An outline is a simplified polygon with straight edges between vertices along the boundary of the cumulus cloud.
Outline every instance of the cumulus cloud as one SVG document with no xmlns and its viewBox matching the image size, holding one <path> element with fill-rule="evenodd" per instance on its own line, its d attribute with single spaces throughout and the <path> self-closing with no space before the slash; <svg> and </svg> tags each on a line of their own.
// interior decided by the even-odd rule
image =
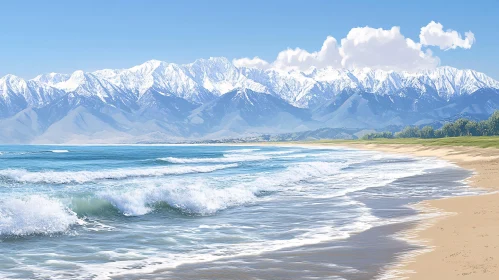
<svg viewBox="0 0 499 280">
<path fill-rule="evenodd" d="M 266 61 L 257 57 L 253 57 L 255 58 L 247 58 L 235 59 L 233 60 L 233 64 L 237 67 L 243 67 L 254 68 L 265 69 L 269 68 L 269 63 Z"/>
<path fill-rule="evenodd" d="M 271 65 L 275 68 L 289 70 L 297 70 L 304 71 L 312 67 L 323 68 L 328 66 L 337 67 L 341 67 L 341 58 L 337 44 L 337 40 L 329 35 L 324 42 L 322 48 L 318 51 L 310 53 L 307 51 L 299 48 L 293 49 L 288 49 L 279 53 L 276 59 Z"/>
<path fill-rule="evenodd" d="M 437 66 L 439 62 L 438 58 L 434 57 L 430 51 L 422 52 L 421 45 L 408 38 L 405 38 L 400 32 L 400 27 L 393 27 L 388 30 L 365 27 L 360 28 L 354 28 L 348 33 L 347 37 L 341 40 L 341 47 L 340 51 L 342 58 L 341 64 L 343 68 L 351 69 L 368 67 L 378 69 L 402 71 L 415 71 L 430 68 Z"/>
<path fill-rule="evenodd" d="M 475 40 L 472 32 L 466 32 L 464 40 L 457 31 L 450 30 L 444 31 L 442 24 L 431 21 L 427 26 L 421 28 L 420 42 L 416 42 L 402 34 L 399 27 L 395 26 L 390 29 L 359 27 L 351 29 L 345 38 L 341 39 L 340 44 L 334 37 L 328 36 L 319 51 L 311 52 L 298 48 L 281 51 L 273 62 L 268 62 L 257 57 L 251 59 L 247 58 L 235 59 L 233 64 L 239 67 L 251 67 L 263 69 L 275 68 L 288 71 L 293 70 L 305 71 L 312 67 L 321 68 L 328 67 L 352 69 L 369 67 L 367 68 L 412 72 L 424 69 L 430 69 L 438 66 L 440 61 L 438 57 L 434 56 L 429 46 L 437 46 L 443 49 L 454 49 L 458 47 L 469 49 Z"/>
<path fill-rule="evenodd" d="M 463 39 L 461 35 L 456 31 L 450 29 L 446 31 L 443 30 L 443 24 L 432 21 L 426 26 L 422 27 L 419 37 L 422 45 L 433 46 L 437 46 L 443 50 L 454 49 L 458 48 L 470 49 L 475 41 L 474 35 L 471 31 L 465 32 L 465 38 Z"/>
<path fill-rule="evenodd" d="M 281 51 L 277 56 L 276 60 L 272 64 L 266 61 L 257 57 L 251 59 L 249 58 L 234 59 L 233 64 L 237 67 L 246 67 L 263 69 L 274 68 L 285 70 L 295 70 L 304 71 L 312 67 L 323 68 L 328 66 L 341 67 L 341 58 L 337 44 L 337 40 L 329 35 L 324 42 L 322 48 L 318 51 L 311 53 L 305 50 L 298 48 Z"/>
</svg>

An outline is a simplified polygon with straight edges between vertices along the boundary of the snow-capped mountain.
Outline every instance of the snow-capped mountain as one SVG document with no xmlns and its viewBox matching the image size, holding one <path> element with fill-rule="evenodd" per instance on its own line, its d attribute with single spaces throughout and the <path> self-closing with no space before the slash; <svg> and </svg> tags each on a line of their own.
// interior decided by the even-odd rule
<svg viewBox="0 0 499 280">
<path fill-rule="evenodd" d="M 241 75 L 241 71 L 234 66 L 231 62 L 224 58 L 211 58 L 206 60 L 198 60 L 193 63 L 185 65 L 180 65 L 153 60 L 144 63 L 129 69 L 115 70 L 105 70 L 97 71 L 93 74 L 103 80 L 108 81 L 122 90 L 133 92 L 139 97 L 147 91 L 151 89 L 161 92 L 171 94 L 183 98 L 192 102 L 203 103 L 223 94 L 238 88 L 248 88 L 257 91 L 265 91 L 264 87 Z"/>
<path fill-rule="evenodd" d="M 39 75 L 30 81 L 11 75 L 0 78 L 0 142 L 33 141 L 61 142 L 76 141 L 82 137 L 87 141 L 128 141 L 145 140 L 151 137 L 167 140 L 194 137 L 221 137 L 225 135 L 265 132 L 285 132 L 328 127 L 382 127 L 388 125 L 403 125 L 429 122 L 465 113 L 483 117 L 499 108 L 499 82 L 480 72 L 446 67 L 412 73 L 365 69 L 346 70 L 329 68 L 309 70 L 305 72 L 270 69 L 238 68 L 225 58 L 210 58 L 183 65 L 152 60 L 128 69 L 106 69 L 89 73 L 80 71 L 69 74 L 52 73 Z"/>
<path fill-rule="evenodd" d="M 67 93 L 49 85 L 32 80 L 27 81 L 19 77 L 12 75 L 6 75 L 0 79 L 0 118 L 10 116 L 28 107 L 41 107 L 57 99 L 66 94 Z"/>
<path fill-rule="evenodd" d="M 441 67 L 416 73 L 397 72 L 380 70 L 364 69 L 349 70 L 328 68 L 320 69 L 313 69 L 306 72 L 293 71 L 286 72 L 273 69 L 263 70 L 248 68 L 238 68 L 225 58 L 211 58 L 198 60 L 190 64 L 181 65 L 154 60 L 148 61 L 140 65 L 127 69 L 114 70 L 108 69 L 89 73 L 96 77 L 103 83 L 109 83 L 126 92 L 131 92 L 139 97 L 148 90 L 152 89 L 177 96 L 196 103 L 203 103 L 237 88 L 246 88 L 258 92 L 269 93 L 285 100 L 294 106 L 307 108 L 315 105 L 316 100 L 320 101 L 346 89 L 355 89 L 378 94 L 396 94 L 400 89 L 410 87 L 426 92 L 428 88 L 434 90 L 441 96 L 449 98 L 455 95 L 469 94 L 481 88 L 499 88 L 499 82 L 481 73 L 471 70 L 461 70 L 450 67 Z M 72 75 L 52 74 L 39 76 L 33 80 L 43 84 L 64 89 L 72 89 L 65 87 L 78 71 Z"/>
</svg>

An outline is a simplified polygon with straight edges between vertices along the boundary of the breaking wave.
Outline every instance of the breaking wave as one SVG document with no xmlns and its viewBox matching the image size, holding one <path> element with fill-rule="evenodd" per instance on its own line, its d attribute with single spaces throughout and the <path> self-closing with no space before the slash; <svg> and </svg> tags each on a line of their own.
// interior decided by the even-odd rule
<svg viewBox="0 0 499 280">
<path fill-rule="evenodd" d="M 72 226 L 81 222 L 75 213 L 63 205 L 60 201 L 37 195 L 31 195 L 25 198 L 5 198 L 0 201 L 0 235 L 4 235 L 23 236 L 35 234 L 51 234 L 65 232 Z"/>
<path fill-rule="evenodd" d="M 160 161 L 164 161 L 177 164 L 196 163 L 227 163 L 240 162 L 257 161 L 261 161 L 268 160 L 273 158 L 280 157 L 286 158 L 287 157 L 291 158 L 290 154 L 297 152 L 292 150 L 284 151 L 277 151 L 259 152 L 255 154 L 248 154 L 255 151 L 259 151 L 259 149 L 243 149 L 239 150 L 230 150 L 225 152 L 222 157 L 191 158 L 165 157 L 156 159 Z"/>
<path fill-rule="evenodd" d="M 222 157 L 218 158 L 181 158 L 173 157 L 159 158 L 156 160 L 179 164 L 192 163 L 231 163 L 238 162 L 255 161 L 259 161 L 268 160 L 270 157 L 262 155 L 247 155 L 239 154 L 241 155 L 235 154 L 226 154 Z"/>
<path fill-rule="evenodd" d="M 22 169 L 10 169 L 0 170 L 0 177 L 4 177 L 18 182 L 41 183 L 57 184 L 74 183 L 83 183 L 101 180 L 124 179 L 134 177 L 149 177 L 169 175 L 175 175 L 191 173 L 206 173 L 233 167 L 237 167 L 237 164 L 219 164 L 221 165 L 203 166 L 185 166 L 165 167 L 143 168 L 128 168 L 97 171 L 47 171 L 33 172 Z"/>
<path fill-rule="evenodd" d="M 155 210 L 166 206 L 177 209 L 186 214 L 203 215 L 210 215 L 228 208 L 253 203 L 263 195 L 279 191 L 287 191 L 300 185 L 299 183 L 309 178 L 336 173 L 343 165 L 329 162 L 311 162 L 298 164 L 270 176 L 263 174 L 250 181 L 233 183 L 226 187 L 219 187 L 214 181 L 198 180 L 192 178 L 186 179 L 173 180 L 167 183 L 161 182 L 139 182 L 140 186 L 126 189 L 105 191 L 97 194 L 98 198 L 108 202 L 126 216 L 138 216 L 147 214 Z M 100 202 L 85 202 L 85 205 L 107 208 L 107 203 Z M 87 209 L 85 213 L 99 211 Z M 82 209 L 73 209 L 81 214 Z"/>
<path fill-rule="evenodd" d="M 209 215 L 231 207 L 248 203 L 256 199 L 256 195 L 249 189 L 239 186 L 235 186 L 227 188 L 211 188 L 200 182 L 196 182 L 189 184 L 171 184 L 151 185 L 122 192 L 118 191 L 111 191 L 102 193 L 98 195 L 101 199 L 104 199 L 110 203 L 126 216 L 136 216 L 148 214 L 156 209 L 167 206 L 177 209 L 186 214 L 205 215 Z"/>
<path fill-rule="evenodd" d="M 253 148 L 248 148 L 246 149 L 239 149 L 227 150 L 224 152 L 229 153 L 249 153 L 258 151 L 261 149 Z"/>
</svg>

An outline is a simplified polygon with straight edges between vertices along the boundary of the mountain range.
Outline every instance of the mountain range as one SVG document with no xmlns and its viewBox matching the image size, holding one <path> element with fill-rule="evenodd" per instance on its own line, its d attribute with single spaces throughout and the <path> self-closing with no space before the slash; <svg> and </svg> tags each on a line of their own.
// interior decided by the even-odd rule
<svg viewBox="0 0 499 280">
<path fill-rule="evenodd" d="M 499 107 L 499 82 L 478 71 L 443 67 L 412 73 L 365 69 L 350 70 L 329 68 L 319 69 L 313 68 L 305 72 L 271 69 L 239 68 L 226 58 L 209 58 L 182 65 L 153 60 L 128 69 L 106 69 L 93 72 L 77 71 L 71 74 L 52 73 L 40 75 L 29 81 L 10 74 L 0 78 L 0 143 L 123 143 L 146 142 L 176 142 L 195 139 L 215 139 L 255 135 L 265 133 L 283 133 L 330 128 L 380 128 L 396 125 L 421 125 L 464 114 L 483 120 Z"/>
</svg>

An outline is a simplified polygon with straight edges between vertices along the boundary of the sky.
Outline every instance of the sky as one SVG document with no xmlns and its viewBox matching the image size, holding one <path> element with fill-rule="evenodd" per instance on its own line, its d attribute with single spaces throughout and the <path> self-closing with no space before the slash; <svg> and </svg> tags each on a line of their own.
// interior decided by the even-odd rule
<svg viewBox="0 0 499 280">
<path fill-rule="evenodd" d="M 39 74 L 53 72 L 70 73 L 76 70 L 93 71 L 106 68 L 128 68 L 151 59 L 177 63 L 189 63 L 200 58 L 224 56 L 241 66 L 267 68 L 271 67 L 302 70 L 310 66 L 319 67 L 357 68 L 366 67 L 391 70 L 412 71 L 444 65 L 477 70 L 499 80 L 499 30 L 496 17 L 499 13 L 499 1 L 338 1 L 200 1 L 167 1 L 153 0 L 129 1 L 124 0 L 42 1 L 6 0 L 1 2 L 0 33 L 0 75 L 13 74 L 29 79 Z"/>
</svg>

